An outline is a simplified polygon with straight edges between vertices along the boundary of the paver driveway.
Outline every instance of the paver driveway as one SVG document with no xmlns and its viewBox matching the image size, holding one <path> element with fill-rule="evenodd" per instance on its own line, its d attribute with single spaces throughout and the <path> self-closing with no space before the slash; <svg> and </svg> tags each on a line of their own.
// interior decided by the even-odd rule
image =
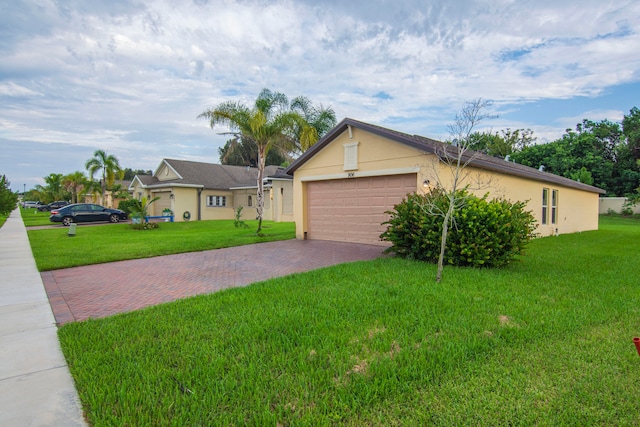
<svg viewBox="0 0 640 427">
<path fill-rule="evenodd" d="M 195 295 L 214 292 L 226 288 L 241 286 L 272 278 L 352 261 L 375 259 L 381 256 L 384 248 L 380 246 L 313 240 L 287 240 L 222 249 L 149 258 L 62 269 L 42 273 L 43 282 L 57 323 L 61 324 L 112 315 Z"/>
</svg>

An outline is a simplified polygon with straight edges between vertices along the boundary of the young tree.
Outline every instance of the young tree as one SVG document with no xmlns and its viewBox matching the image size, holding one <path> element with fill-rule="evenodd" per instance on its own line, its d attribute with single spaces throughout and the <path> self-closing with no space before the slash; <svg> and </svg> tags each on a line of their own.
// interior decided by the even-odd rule
<svg viewBox="0 0 640 427">
<path fill-rule="evenodd" d="M 231 101 L 224 102 L 213 108 L 201 113 L 198 118 L 208 118 L 211 129 L 218 125 L 227 125 L 231 131 L 223 133 L 235 136 L 237 140 L 248 140 L 257 147 L 257 166 L 258 170 L 256 204 L 258 223 L 257 233 L 261 234 L 264 202 L 263 180 L 267 154 L 274 148 L 289 152 L 295 151 L 300 142 L 296 138 L 296 132 L 301 129 L 308 134 L 312 133 L 305 130 L 309 125 L 300 114 L 290 109 L 289 101 L 285 94 L 263 89 L 252 107 L 248 107 L 240 103 Z"/>
<path fill-rule="evenodd" d="M 449 180 L 445 181 L 444 177 L 437 173 L 435 177 L 440 191 L 444 194 L 448 202 L 445 208 L 437 204 L 430 204 L 424 207 L 432 214 L 441 216 L 443 221 L 436 278 L 436 283 L 441 281 L 444 263 L 444 258 L 447 242 L 449 227 L 453 225 L 454 213 L 465 204 L 464 190 L 468 188 L 470 175 L 467 170 L 468 165 L 475 159 L 478 153 L 470 149 L 471 144 L 476 141 L 469 137 L 473 134 L 473 130 L 481 120 L 492 117 L 482 112 L 489 106 L 489 102 L 478 98 L 465 104 L 461 111 L 457 113 L 454 122 L 448 128 L 451 139 L 451 144 L 443 144 L 435 152 L 436 158 L 433 170 L 437 171 L 441 165 L 445 167 L 440 170 L 448 170 L 450 174 Z M 489 181 L 485 185 L 490 185 Z"/>
<path fill-rule="evenodd" d="M 7 180 L 5 175 L 0 175 L 0 214 L 3 215 L 8 216 L 16 207 L 18 199 L 18 195 L 10 190 L 10 182 Z"/>
<path fill-rule="evenodd" d="M 101 191 L 102 203 L 104 203 L 106 199 L 106 194 L 107 188 L 112 186 L 118 174 L 121 170 L 118 160 L 114 155 L 109 155 L 103 150 L 99 149 L 94 152 L 94 157 L 90 159 L 85 163 L 85 167 L 90 174 L 90 179 L 94 181 L 94 177 L 98 171 L 101 171 L 101 178 L 100 182 L 101 186 Z"/>
</svg>

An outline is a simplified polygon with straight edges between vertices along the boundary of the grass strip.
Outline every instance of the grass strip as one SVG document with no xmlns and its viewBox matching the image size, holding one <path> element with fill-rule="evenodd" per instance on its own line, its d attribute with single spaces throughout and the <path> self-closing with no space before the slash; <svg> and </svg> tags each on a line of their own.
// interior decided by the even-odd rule
<svg viewBox="0 0 640 427">
<path fill-rule="evenodd" d="M 257 221 L 245 221 L 251 228 L 236 228 L 231 220 L 161 223 L 158 228 L 149 230 L 134 230 L 127 224 L 111 224 L 96 226 L 80 225 L 74 237 L 67 237 L 68 228 L 64 227 L 49 229 L 31 230 L 27 231 L 38 269 L 42 271 L 130 259 L 144 258 L 163 255 L 198 251 L 295 238 L 295 225 L 291 223 L 280 223 L 264 221 L 263 236 L 256 235 Z"/>
</svg>

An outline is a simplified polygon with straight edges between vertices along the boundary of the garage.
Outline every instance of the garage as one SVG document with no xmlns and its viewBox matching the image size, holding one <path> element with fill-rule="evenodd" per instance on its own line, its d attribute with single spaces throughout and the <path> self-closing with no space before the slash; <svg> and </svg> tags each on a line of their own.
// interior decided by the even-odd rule
<svg viewBox="0 0 640 427">
<path fill-rule="evenodd" d="M 415 173 L 407 174 L 306 182 L 307 199 L 307 239 L 343 241 L 372 244 L 383 244 L 378 237 L 386 228 L 381 224 L 389 219 L 389 215 L 384 213 L 393 209 L 394 205 L 398 203 L 409 193 L 413 193 L 416 189 L 417 177 Z"/>
<path fill-rule="evenodd" d="M 162 215 L 163 209 L 171 209 L 171 202 L 170 198 L 171 192 L 169 191 L 164 191 L 160 192 L 154 192 L 150 195 L 153 197 L 161 197 L 157 200 L 152 204 L 153 215 L 158 216 Z"/>
</svg>

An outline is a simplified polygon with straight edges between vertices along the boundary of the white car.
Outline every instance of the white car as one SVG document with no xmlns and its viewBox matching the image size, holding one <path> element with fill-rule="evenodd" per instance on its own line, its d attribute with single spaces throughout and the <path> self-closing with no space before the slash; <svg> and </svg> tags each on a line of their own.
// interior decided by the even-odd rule
<svg viewBox="0 0 640 427">
<path fill-rule="evenodd" d="M 23 208 L 37 208 L 40 206 L 40 202 L 32 201 L 26 201 L 22 203 Z"/>
</svg>

